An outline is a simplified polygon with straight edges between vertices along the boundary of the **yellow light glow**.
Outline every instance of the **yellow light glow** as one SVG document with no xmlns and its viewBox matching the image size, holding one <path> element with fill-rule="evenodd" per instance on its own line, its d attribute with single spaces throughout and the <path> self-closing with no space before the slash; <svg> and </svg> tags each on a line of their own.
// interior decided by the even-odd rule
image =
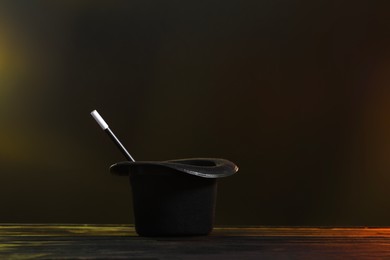
<svg viewBox="0 0 390 260">
<path fill-rule="evenodd" d="M 18 47 L 17 40 L 12 35 L 13 30 L 9 23 L 0 20 L 0 105 L 2 109 L 6 109 L 6 108 L 12 101 L 11 95 L 15 94 L 15 89 L 17 85 L 15 81 L 19 80 L 20 78 L 26 70 L 26 63 L 24 62 L 23 51 L 22 49 Z"/>
</svg>

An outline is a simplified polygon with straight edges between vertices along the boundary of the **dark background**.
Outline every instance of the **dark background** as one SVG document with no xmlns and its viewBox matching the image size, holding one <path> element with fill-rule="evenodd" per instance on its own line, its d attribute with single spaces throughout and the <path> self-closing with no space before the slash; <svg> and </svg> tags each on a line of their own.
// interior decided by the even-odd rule
<svg viewBox="0 0 390 260">
<path fill-rule="evenodd" d="M 348 225 L 371 226 L 390 225 L 390 14 L 390 1 L 289 1 L 285 0 L 237 1 L 157 1 L 14 1 L 0 2 L 0 222 L 105 223 L 133 223 L 130 187 L 126 178 L 109 175 L 108 166 L 124 158 L 88 113 L 96 108 L 137 160 L 162 160 L 195 157 L 221 157 L 235 162 L 240 168 L 239 174 L 219 181 L 216 225 Z"/>
</svg>

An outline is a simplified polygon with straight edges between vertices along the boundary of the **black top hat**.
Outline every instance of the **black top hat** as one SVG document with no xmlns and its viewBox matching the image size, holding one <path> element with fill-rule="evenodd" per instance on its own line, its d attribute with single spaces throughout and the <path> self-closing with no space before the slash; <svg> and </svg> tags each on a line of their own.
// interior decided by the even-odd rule
<svg viewBox="0 0 390 260">
<path fill-rule="evenodd" d="M 178 171 L 192 175 L 205 178 L 217 178 L 226 177 L 232 175 L 238 171 L 238 167 L 233 163 L 229 161 L 224 159 L 214 158 L 192 158 L 188 159 L 184 159 L 163 161 L 135 161 L 137 162 L 125 161 L 116 163 L 110 166 L 110 172 L 117 175 L 123 175 L 127 176 L 131 172 L 131 168 L 136 167 L 150 165 L 161 166 L 177 170 Z"/>
</svg>

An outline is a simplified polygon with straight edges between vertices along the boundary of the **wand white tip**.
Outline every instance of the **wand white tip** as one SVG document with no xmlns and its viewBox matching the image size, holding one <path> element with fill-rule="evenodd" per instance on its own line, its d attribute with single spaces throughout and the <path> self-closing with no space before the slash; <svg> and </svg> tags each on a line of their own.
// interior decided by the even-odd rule
<svg viewBox="0 0 390 260">
<path fill-rule="evenodd" d="M 96 110 L 95 110 L 91 112 L 91 116 L 93 117 L 103 130 L 105 130 L 109 128 L 108 125 Z"/>
</svg>

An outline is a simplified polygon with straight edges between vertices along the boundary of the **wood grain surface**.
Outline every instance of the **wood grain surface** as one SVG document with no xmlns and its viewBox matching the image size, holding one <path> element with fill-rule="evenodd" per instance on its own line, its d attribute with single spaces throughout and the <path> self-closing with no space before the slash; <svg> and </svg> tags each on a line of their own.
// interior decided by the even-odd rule
<svg viewBox="0 0 390 260">
<path fill-rule="evenodd" d="M 133 227 L 128 225 L 99 225 L 25 224 L 21 225 L 11 224 L 2 224 L 0 228 L 0 259 L 135 259 L 139 260 L 154 259 L 292 259 L 390 259 L 390 228 L 341 228 L 319 227 L 315 228 L 303 227 L 216 227 L 210 236 L 188 237 L 138 237 Z"/>
</svg>

